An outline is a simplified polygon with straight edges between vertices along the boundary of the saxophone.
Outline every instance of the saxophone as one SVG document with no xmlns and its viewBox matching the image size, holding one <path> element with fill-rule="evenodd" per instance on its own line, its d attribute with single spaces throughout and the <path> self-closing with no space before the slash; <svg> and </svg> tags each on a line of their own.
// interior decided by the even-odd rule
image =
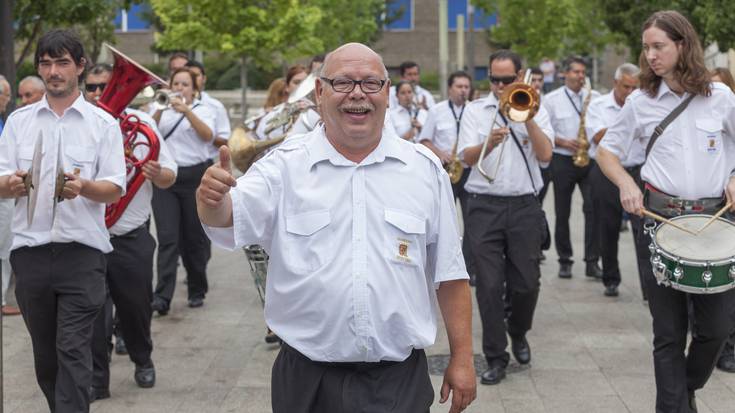
<svg viewBox="0 0 735 413">
<path fill-rule="evenodd" d="M 580 115 L 580 121 L 577 136 L 578 149 L 572 158 L 575 166 L 580 167 L 585 167 L 589 164 L 590 160 L 588 152 L 590 146 L 585 127 L 585 123 L 586 113 L 592 97 L 592 92 L 589 81 L 586 82 L 587 95 L 584 100 L 582 109 Z"/>
</svg>

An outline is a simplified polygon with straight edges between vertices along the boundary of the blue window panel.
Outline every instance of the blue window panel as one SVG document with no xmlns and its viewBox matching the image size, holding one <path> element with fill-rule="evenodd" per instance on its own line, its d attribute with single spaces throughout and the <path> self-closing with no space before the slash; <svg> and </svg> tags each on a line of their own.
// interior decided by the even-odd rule
<svg viewBox="0 0 735 413">
<path fill-rule="evenodd" d="M 385 30 L 411 30 L 413 25 L 413 18 L 412 14 L 413 10 L 413 0 L 389 0 L 387 3 L 387 16 L 396 16 L 400 11 L 400 17 L 385 26 Z"/>
<path fill-rule="evenodd" d="M 121 9 L 119 9 L 114 20 L 115 29 L 118 30 L 122 30 L 122 18 L 123 10 Z"/>
<path fill-rule="evenodd" d="M 448 26 L 450 30 L 457 30 L 457 16 L 461 14 L 465 16 L 464 27 L 466 31 L 469 27 L 468 15 L 467 10 L 468 4 L 468 0 L 448 0 Z M 493 26 L 497 24 L 497 15 L 495 14 L 488 15 L 477 8 L 475 8 L 474 17 L 474 29 L 485 29 Z"/>
<path fill-rule="evenodd" d="M 151 25 L 148 21 L 143 18 L 144 14 L 150 10 L 150 5 L 143 3 L 145 4 L 133 4 L 127 14 L 128 18 L 128 31 L 141 30 L 145 30 L 149 29 Z"/>
<path fill-rule="evenodd" d="M 488 68 L 485 66 L 476 66 L 475 68 L 474 79 L 473 77 L 474 80 L 479 81 L 484 80 L 488 78 Z"/>
</svg>

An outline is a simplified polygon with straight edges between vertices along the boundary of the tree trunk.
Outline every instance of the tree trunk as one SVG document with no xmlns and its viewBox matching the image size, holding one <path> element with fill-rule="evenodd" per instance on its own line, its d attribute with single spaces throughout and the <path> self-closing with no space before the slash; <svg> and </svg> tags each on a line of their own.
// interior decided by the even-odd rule
<svg viewBox="0 0 735 413">
<path fill-rule="evenodd" d="M 248 60 L 247 55 L 243 54 L 241 57 L 241 68 L 240 72 L 241 86 L 241 97 L 242 119 L 243 121 L 248 118 L 247 90 L 248 85 L 247 76 L 247 64 Z"/>
<path fill-rule="evenodd" d="M 16 83 L 16 67 L 14 63 L 14 41 L 13 16 L 14 0 L 0 1 L 0 74 L 5 76 L 12 89 Z M 4 113 L 0 115 L 6 120 L 8 114 L 14 110 L 15 106 L 15 95 L 17 91 L 11 89 L 10 94 L 11 98 Z M 2 388 L 0 383 L 0 397 L 2 394 Z M 0 334 L 0 344 L 3 338 Z"/>
</svg>

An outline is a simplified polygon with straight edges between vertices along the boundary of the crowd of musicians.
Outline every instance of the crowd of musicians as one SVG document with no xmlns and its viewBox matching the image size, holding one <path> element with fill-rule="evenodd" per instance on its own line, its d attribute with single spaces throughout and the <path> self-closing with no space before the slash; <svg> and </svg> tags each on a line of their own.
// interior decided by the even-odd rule
<svg viewBox="0 0 735 413">
<path fill-rule="evenodd" d="M 564 85 L 551 89 L 548 62 L 527 71 L 519 53 L 499 49 L 488 56 L 489 91 L 473 91 L 471 75 L 460 71 L 448 76 L 447 100 L 439 101 L 420 85 L 419 65 L 410 61 L 400 65 L 400 81 L 391 83 L 381 57 L 365 45 L 350 43 L 312 61 L 308 68 L 297 64 L 270 85 L 262 114 L 245 122 L 250 137 L 271 144 L 242 176 L 233 176 L 233 155 L 226 143 L 233 127 L 223 104 L 205 92 L 206 67 L 180 53 L 169 58 L 167 103 L 110 114 L 104 92 L 113 79 L 113 66 L 88 62 L 80 39 L 70 30 L 52 30 L 39 39 L 33 60 L 39 76 L 21 81 L 22 107 L 9 114 L 0 138 L 0 206 L 3 315 L 21 314 L 31 336 L 37 381 L 52 412 L 87 412 L 92 401 L 111 397 L 109 367 L 112 352 L 127 354 L 135 366 L 134 381 L 144 389 L 156 384 L 150 321 L 171 311 L 179 262 L 184 266 L 189 308 L 203 307 L 208 289 L 207 269 L 212 243 L 230 250 L 261 244 L 270 256 L 264 302 L 268 341 L 282 344 L 271 375 L 273 412 L 428 412 L 434 400 L 424 349 L 434 343 L 439 309 L 447 329 L 452 354 L 438 400 L 462 412 L 476 397 L 471 331 L 471 285 L 475 288 L 487 368 L 479 374 L 482 385 L 501 384 L 512 356 L 520 365 L 532 362 L 530 332 L 540 292 L 540 263 L 552 242 L 558 255 L 558 278 L 582 276 L 601 281 L 601 300 L 619 296 L 618 244 L 625 216 L 631 221 L 640 287 L 653 319 L 653 349 L 657 413 L 697 412 L 695 392 L 704 387 L 714 368 L 735 373 L 735 289 L 711 294 L 689 294 L 659 283 L 651 264 L 651 221 L 641 215 L 645 209 L 666 218 L 695 213 L 713 215 L 735 196 L 735 83 L 728 69 L 706 70 L 698 35 L 686 18 L 673 10 L 653 13 L 643 24 L 640 63 L 618 66 L 610 92 L 602 95 L 589 87 L 587 60 L 571 55 L 559 67 Z M 148 126 L 160 147 L 156 156 L 138 167 L 145 180 L 114 224 L 105 225 L 106 205 L 118 203 L 130 188 L 129 153 L 143 157 L 146 145 L 123 147 L 120 118 Z M 531 100 L 541 100 L 531 115 L 519 121 L 503 109 L 508 92 L 526 80 L 532 87 Z M 585 249 L 576 254 L 582 268 L 574 266 L 570 221 L 575 186 L 581 190 Z M 542 207 L 549 187 L 553 190 L 554 222 L 549 223 Z M 18 310 L 5 304 L 12 266 Z M 451 181 L 447 171 L 453 163 L 461 165 Z M 0 78 L 0 92 L 8 95 L 10 86 Z M 288 99 L 306 88 L 311 93 Z"/>
</svg>

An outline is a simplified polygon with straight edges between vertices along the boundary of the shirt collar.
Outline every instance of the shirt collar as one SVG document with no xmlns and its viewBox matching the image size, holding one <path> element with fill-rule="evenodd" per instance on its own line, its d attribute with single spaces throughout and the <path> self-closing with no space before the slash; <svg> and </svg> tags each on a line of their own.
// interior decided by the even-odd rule
<svg viewBox="0 0 735 413">
<path fill-rule="evenodd" d="M 581 88 L 579 92 L 575 92 L 571 89 L 565 85 L 564 87 L 567 92 L 568 93 L 572 96 L 583 97 L 585 89 L 583 88 Z"/>
<path fill-rule="evenodd" d="M 662 79 L 659 86 L 657 95 L 656 96 L 656 100 L 660 100 L 664 96 L 668 94 L 673 96 L 677 98 L 678 99 L 682 99 L 689 95 L 686 91 L 681 97 L 680 97 L 669 88 L 665 81 Z"/>
<path fill-rule="evenodd" d="M 334 165 L 339 166 L 354 166 L 355 163 L 347 159 L 335 149 L 326 137 L 324 124 L 312 133 L 311 138 L 306 146 L 308 154 L 309 169 L 321 161 L 328 161 Z M 359 165 L 366 165 L 383 162 L 387 158 L 393 158 L 407 164 L 407 157 L 406 150 L 400 142 L 401 138 L 390 132 L 387 128 L 383 128 L 381 139 L 378 145 Z"/>
<path fill-rule="evenodd" d="M 82 116 L 84 116 L 87 102 L 84 98 L 83 93 L 80 92 L 79 96 L 74 101 L 71 106 L 66 109 L 63 114 L 62 117 L 71 110 L 75 111 Z M 55 112 L 51 109 L 47 99 L 48 95 L 44 94 L 43 98 L 39 103 L 39 109 L 44 109 L 50 112 L 55 114 Z"/>
<path fill-rule="evenodd" d="M 487 97 L 482 98 L 484 108 L 497 107 L 498 101 L 495 97 L 494 93 L 491 91 Z"/>
<path fill-rule="evenodd" d="M 621 109 L 623 107 L 619 105 L 618 104 L 614 95 L 614 91 L 610 91 L 607 95 L 607 102 L 605 106 L 609 108 Z"/>
</svg>

